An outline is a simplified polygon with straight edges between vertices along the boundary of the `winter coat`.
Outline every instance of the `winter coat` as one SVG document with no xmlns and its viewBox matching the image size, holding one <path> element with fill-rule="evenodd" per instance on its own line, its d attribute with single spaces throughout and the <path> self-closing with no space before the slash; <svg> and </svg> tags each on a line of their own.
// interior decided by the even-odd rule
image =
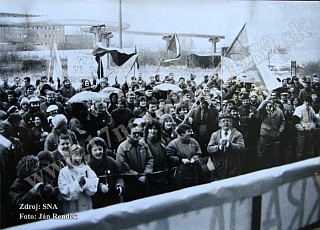
<svg viewBox="0 0 320 230">
<path fill-rule="evenodd" d="M 91 154 L 88 164 L 95 173 L 99 177 L 99 184 L 98 188 L 97 193 L 92 196 L 93 208 L 99 208 L 108 206 L 114 204 L 119 203 L 119 196 L 116 190 L 117 186 L 120 186 L 124 187 L 124 182 L 122 178 L 119 174 L 119 166 L 117 162 L 113 158 L 108 156 L 104 159 L 99 160 L 95 159 Z M 108 184 L 109 190 L 107 193 L 102 193 L 100 186 L 100 183 Z"/>
<path fill-rule="evenodd" d="M 136 144 L 128 137 L 127 140 L 121 143 L 118 148 L 117 153 L 116 159 L 120 164 L 120 171 L 123 172 L 127 173 L 132 174 L 142 173 L 147 174 L 151 173 L 153 170 L 153 159 L 152 155 L 148 146 L 142 139 Z"/>
<path fill-rule="evenodd" d="M 99 179 L 93 170 L 88 165 L 82 164 L 80 166 L 74 167 L 67 166 L 61 169 L 59 174 L 58 181 L 59 190 L 62 198 L 60 201 L 61 208 L 61 212 L 65 214 L 70 213 L 78 212 L 87 210 L 92 209 L 92 203 L 91 196 L 97 192 L 97 188 Z M 78 181 L 81 176 L 85 176 L 85 183 L 83 187 L 81 187 Z"/>
<path fill-rule="evenodd" d="M 212 133 L 207 149 L 209 155 L 213 157 L 213 161 L 217 169 L 213 172 L 216 179 L 221 179 L 230 177 L 240 175 L 241 171 L 240 159 L 240 155 L 244 153 L 245 147 L 243 136 L 240 132 L 233 128 L 231 129 L 231 133 L 229 141 L 230 143 L 229 147 L 227 147 L 225 151 L 219 149 L 220 141 L 222 136 L 221 133 L 221 129 L 213 133 Z"/>
<path fill-rule="evenodd" d="M 118 148 L 116 156 L 117 161 L 120 163 L 120 172 L 127 174 L 123 177 L 125 182 L 126 187 L 124 195 L 124 200 L 129 201 L 145 197 L 149 194 L 149 189 L 147 180 L 143 185 L 138 179 L 142 176 L 148 176 L 153 170 L 153 158 L 151 153 L 146 143 L 142 139 L 137 143 L 133 142 L 128 136 L 127 140 L 121 143 Z"/>
<path fill-rule="evenodd" d="M 192 164 L 183 164 L 182 161 L 183 158 L 190 160 L 195 157 L 199 157 L 202 155 L 201 150 L 199 144 L 195 139 L 191 138 L 189 142 L 184 142 L 181 138 L 177 138 L 170 142 L 166 148 L 168 157 L 169 165 L 172 167 L 177 166 L 179 167 L 174 168 L 172 172 L 171 183 L 174 189 L 179 189 L 199 184 L 198 183 L 198 178 L 199 164 L 196 163 Z"/>
<path fill-rule="evenodd" d="M 262 121 L 260 131 L 260 136 L 271 137 L 277 138 L 280 139 L 280 134 L 284 131 L 285 125 L 285 118 L 283 113 L 281 109 L 277 108 L 275 108 L 273 113 L 269 116 L 266 111 L 265 108 L 260 109 L 260 106 L 258 110 Z"/>
</svg>

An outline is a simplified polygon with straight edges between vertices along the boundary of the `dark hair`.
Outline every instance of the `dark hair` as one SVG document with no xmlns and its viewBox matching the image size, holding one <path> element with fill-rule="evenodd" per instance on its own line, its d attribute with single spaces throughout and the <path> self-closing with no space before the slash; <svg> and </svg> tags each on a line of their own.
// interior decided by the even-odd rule
<svg viewBox="0 0 320 230">
<path fill-rule="evenodd" d="M 150 100 L 147 104 L 147 108 L 149 108 L 150 103 L 151 104 L 159 106 L 158 105 L 158 101 L 154 99 Z"/>
<path fill-rule="evenodd" d="M 121 99 L 120 101 L 119 99 L 118 105 L 123 104 L 124 108 L 128 107 L 127 106 L 127 105 L 126 101 Z"/>
<path fill-rule="evenodd" d="M 37 112 L 32 115 L 32 119 L 33 121 L 35 117 L 39 117 L 42 123 L 42 125 L 46 122 L 46 118 L 41 112 Z"/>
<path fill-rule="evenodd" d="M 91 155 L 92 153 L 92 148 L 94 145 L 98 145 L 103 147 L 103 149 L 104 155 L 107 149 L 107 145 L 104 139 L 103 139 L 99 137 L 95 137 L 91 139 L 88 143 L 86 148 L 87 152 L 87 153 Z"/>
<path fill-rule="evenodd" d="M 38 163 L 39 161 L 37 157 L 32 155 L 30 155 L 23 157 L 19 162 L 17 168 L 17 177 L 21 179 L 23 179 L 30 175 L 30 171 L 31 167 Z"/>
<path fill-rule="evenodd" d="M 53 154 L 49 151 L 40 151 L 37 155 L 37 156 L 41 165 L 43 163 L 49 164 L 53 163 L 54 159 L 54 158 Z"/>
<path fill-rule="evenodd" d="M 128 133 L 131 134 L 131 130 L 136 127 L 138 127 L 138 124 L 134 123 L 129 123 L 127 127 Z"/>
<path fill-rule="evenodd" d="M 152 121 L 147 122 L 145 127 L 144 130 L 144 138 L 146 142 L 147 140 L 148 134 L 148 130 L 152 128 L 153 127 L 155 127 L 158 132 L 157 139 L 157 141 L 161 140 L 161 126 L 160 122 L 154 119 L 150 120 Z"/>
<path fill-rule="evenodd" d="M 191 130 L 191 127 L 189 125 L 181 123 L 181 124 L 178 125 L 176 129 L 176 132 L 180 135 L 184 134 L 187 130 Z"/>
<path fill-rule="evenodd" d="M 88 81 L 89 82 L 89 86 L 91 86 L 91 83 L 89 79 L 82 79 L 81 89 L 82 88 L 86 87 L 85 86 L 85 81 Z"/>
<path fill-rule="evenodd" d="M 290 102 L 291 100 L 291 104 L 293 104 L 293 102 L 296 98 L 298 101 L 298 105 L 302 104 L 301 103 L 301 99 L 300 101 L 299 97 L 295 96 L 296 97 L 291 98 Z"/>
<path fill-rule="evenodd" d="M 186 108 L 189 109 L 188 104 L 184 102 L 182 102 L 178 104 L 176 110 L 177 114 L 178 113 L 182 110 Z"/>
<path fill-rule="evenodd" d="M 60 134 L 58 141 L 59 144 L 61 140 L 69 140 L 71 144 L 72 140 L 71 142 L 71 137 L 67 134 L 62 134 L 64 133 Z"/>
<path fill-rule="evenodd" d="M 53 91 L 53 88 L 47 83 L 46 83 L 42 85 L 40 91 L 40 95 L 42 96 L 46 96 L 46 91 L 45 93 L 46 90 Z"/>
<path fill-rule="evenodd" d="M 111 93 L 109 96 L 110 102 L 112 97 L 112 96 L 116 96 L 117 102 L 118 100 L 118 94 L 116 93 Z"/>
<path fill-rule="evenodd" d="M 72 103 L 71 106 L 71 115 L 80 120 L 81 123 L 86 118 L 88 113 L 88 109 L 86 104 L 81 102 L 75 102 L 77 103 Z"/>
<path fill-rule="evenodd" d="M 312 103 L 312 97 L 310 96 L 306 96 L 308 97 L 305 97 L 303 101 L 305 102 Z"/>
<path fill-rule="evenodd" d="M 139 102 L 143 100 L 146 101 L 147 101 L 146 97 L 144 96 L 140 96 L 138 99 Z"/>
<path fill-rule="evenodd" d="M 29 88 L 33 88 L 33 90 L 37 89 L 35 88 L 36 87 L 30 84 L 26 86 L 26 92 Z"/>
</svg>

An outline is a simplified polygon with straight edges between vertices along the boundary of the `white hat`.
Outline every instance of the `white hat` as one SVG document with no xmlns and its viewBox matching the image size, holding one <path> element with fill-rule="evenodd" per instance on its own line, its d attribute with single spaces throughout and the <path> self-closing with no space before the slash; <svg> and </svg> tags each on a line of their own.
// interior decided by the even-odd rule
<svg viewBox="0 0 320 230">
<path fill-rule="evenodd" d="M 30 97 L 29 103 L 40 102 L 40 99 L 37 97 L 32 97 L 31 99 Z"/>
<path fill-rule="evenodd" d="M 56 105 L 50 105 L 46 110 L 47 113 L 49 113 L 53 111 L 58 110 L 58 106 Z"/>
</svg>

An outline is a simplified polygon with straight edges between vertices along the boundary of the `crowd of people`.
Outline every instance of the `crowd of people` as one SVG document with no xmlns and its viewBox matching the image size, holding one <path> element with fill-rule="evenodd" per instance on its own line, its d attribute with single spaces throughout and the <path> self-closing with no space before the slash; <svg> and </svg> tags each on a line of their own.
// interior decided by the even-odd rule
<svg viewBox="0 0 320 230">
<path fill-rule="evenodd" d="M 117 83 L 110 85 L 107 78 L 100 79 L 97 83 L 83 78 L 80 88 L 76 90 L 68 78 L 54 82 L 45 75 L 32 84 L 30 77 L 25 77 L 22 85 L 19 77 L 14 78 L 14 85 L 9 85 L 7 76 L 2 77 L 3 83 L 0 87 L 0 149 L 2 218 L 4 222 L 3 227 L 29 222 L 34 220 L 21 218 L 21 212 L 37 213 L 37 210 L 20 210 L 26 204 L 50 204 L 51 209 L 47 213 L 67 214 L 133 200 L 227 178 L 317 156 L 320 152 L 319 110 L 320 94 L 320 83 L 317 75 L 300 77 L 294 76 L 282 80 L 282 86 L 269 92 L 261 90 L 251 82 L 241 82 L 236 76 L 224 81 L 217 75 L 203 76 L 200 84 L 196 84 L 194 75 L 178 78 L 172 72 L 161 80 L 159 75 L 151 76 L 147 82 L 142 76 L 130 78 L 130 82 Z M 91 100 L 87 98 L 72 103 L 68 100 L 83 91 L 102 92 L 105 87 L 118 88 L 100 100 Z M 157 90 L 156 85 L 167 83 L 178 86 L 177 90 Z"/>
</svg>

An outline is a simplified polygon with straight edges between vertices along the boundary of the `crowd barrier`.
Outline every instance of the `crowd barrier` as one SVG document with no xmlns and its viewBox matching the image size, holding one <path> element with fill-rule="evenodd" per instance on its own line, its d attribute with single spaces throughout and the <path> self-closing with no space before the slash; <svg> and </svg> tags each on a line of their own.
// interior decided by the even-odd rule
<svg viewBox="0 0 320 230">
<path fill-rule="evenodd" d="M 318 157 L 299 162 L 256 172 L 232 178 L 184 189 L 177 191 L 98 209 L 79 213 L 76 220 L 47 220 L 14 227 L 10 229 L 84 229 L 122 229 L 157 230 L 172 229 L 176 230 L 183 229 L 269 229 L 297 229 L 315 224 L 320 222 L 320 178 L 316 172 L 320 172 L 320 158 Z"/>
</svg>

